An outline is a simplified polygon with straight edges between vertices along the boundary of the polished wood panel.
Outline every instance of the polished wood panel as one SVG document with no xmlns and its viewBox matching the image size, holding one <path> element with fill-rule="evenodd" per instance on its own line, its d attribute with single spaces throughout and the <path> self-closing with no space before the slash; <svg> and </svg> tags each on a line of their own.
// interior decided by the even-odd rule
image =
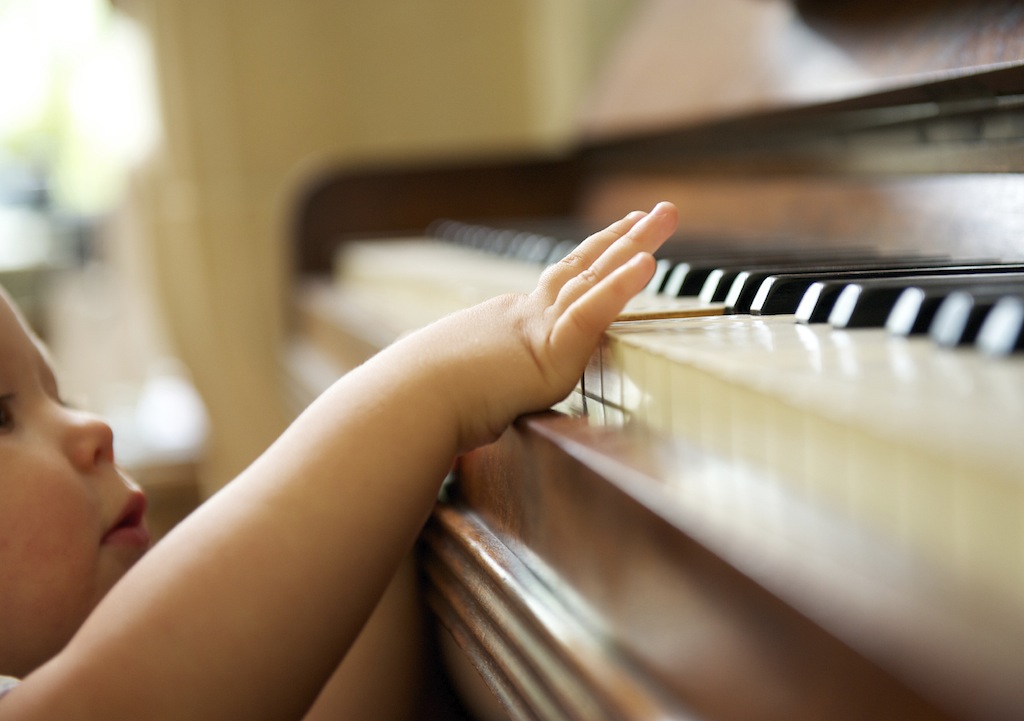
<svg viewBox="0 0 1024 721">
<path fill-rule="evenodd" d="M 629 176 L 595 179 L 580 213 L 593 225 L 614 218 L 623 212 L 650 204 L 650 198 L 669 199 L 679 206 L 683 234 L 769 239 L 785 237 L 820 246 L 868 245 L 897 250 L 949 253 L 960 257 L 987 257 L 1017 260 L 1024 258 L 1024 218 L 1019 210 L 1024 202 L 1024 175 L 1017 173 L 962 173 L 876 177 L 786 176 L 768 179 L 672 176 L 664 173 L 638 172 Z"/>
<path fill-rule="evenodd" d="M 610 58 L 581 126 L 584 137 L 604 141 L 628 134 L 655 132 L 668 128 L 697 127 L 727 119 L 929 86 L 934 82 L 1019 64 L 1024 57 L 1024 14 L 1013 0 L 915 0 L 897 3 L 874 0 L 836 2 L 829 0 L 688 0 L 655 0 L 643 4 Z"/>
<path fill-rule="evenodd" d="M 330 272 L 337 244 L 347 237 L 365 238 L 375 234 L 420 233 L 434 220 L 444 217 L 465 219 L 563 216 L 571 213 L 577 201 L 579 169 L 574 158 L 470 159 L 437 165 L 418 164 L 385 168 L 351 169 L 311 181 L 294 216 L 294 235 L 302 240 L 294 245 L 294 269 L 299 273 Z"/>
</svg>

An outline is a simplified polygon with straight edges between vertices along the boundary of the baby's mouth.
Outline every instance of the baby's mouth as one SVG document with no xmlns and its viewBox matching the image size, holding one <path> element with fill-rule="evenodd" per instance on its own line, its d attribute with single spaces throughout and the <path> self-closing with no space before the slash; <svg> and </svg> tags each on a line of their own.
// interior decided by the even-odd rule
<svg viewBox="0 0 1024 721">
<path fill-rule="evenodd" d="M 104 535 L 101 541 L 102 544 L 114 544 L 141 545 L 148 546 L 150 539 L 145 524 L 146 499 L 143 493 L 137 491 L 132 493 L 122 510 L 116 522 Z"/>
</svg>

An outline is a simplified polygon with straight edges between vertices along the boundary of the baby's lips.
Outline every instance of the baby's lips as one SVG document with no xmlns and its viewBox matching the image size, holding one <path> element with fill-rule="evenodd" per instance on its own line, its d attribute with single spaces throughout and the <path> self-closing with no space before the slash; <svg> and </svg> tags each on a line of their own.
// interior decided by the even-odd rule
<svg viewBox="0 0 1024 721">
<path fill-rule="evenodd" d="M 146 497 L 141 491 L 134 490 L 130 495 L 116 521 L 107 531 L 101 540 L 101 544 L 148 546 L 150 541 L 149 533 L 145 523 Z"/>
</svg>

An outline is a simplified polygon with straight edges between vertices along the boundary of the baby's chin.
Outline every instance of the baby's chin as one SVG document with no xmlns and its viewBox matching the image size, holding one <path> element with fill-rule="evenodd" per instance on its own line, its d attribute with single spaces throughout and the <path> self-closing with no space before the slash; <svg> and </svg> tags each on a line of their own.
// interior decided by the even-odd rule
<svg viewBox="0 0 1024 721">
<path fill-rule="evenodd" d="M 102 555 L 97 573 L 96 594 L 96 604 L 102 599 L 149 550 L 149 544 L 145 546 L 117 546 L 103 547 L 101 551 Z"/>
</svg>

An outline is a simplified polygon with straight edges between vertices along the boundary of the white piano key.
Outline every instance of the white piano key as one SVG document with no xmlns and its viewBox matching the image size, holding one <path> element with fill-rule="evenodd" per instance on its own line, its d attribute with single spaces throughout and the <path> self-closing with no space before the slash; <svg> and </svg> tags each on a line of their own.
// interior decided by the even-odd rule
<svg viewBox="0 0 1024 721">
<path fill-rule="evenodd" d="M 1019 359 L 1003 360 L 1002 386 L 992 389 L 991 360 L 975 353 L 938 351 L 924 339 L 891 338 L 883 331 L 844 331 L 795 325 L 789 319 L 734 317 L 666 321 L 610 334 L 612 346 L 628 347 L 631 368 L 644 367 L 635 355 L 645 352 L 656 354 L 663 377 L 665 357 L 675 362 L 666 394 L 674 406 L 695 399 L 698 410 L 672 411 L 668 426 L 724 458 L 758 465 L 799 491 L 925 555 L 931 564 L 951 566 L 983 583 L 1015 586 L 1017 597 L 1024 599 L 1024 584 L 1014 571 L 1024 547 L 1020 473 L 1024 460 L 1019 440 L 1024 424 L 1024 366 Z M 661 410 L 648 419 L 664 424 Z M 773 432 L 759 436 L 769 424 Z M 657 393 L 648 385 L 642 393 Z"/>
<path fill-rule="evenodd" d="M 671 391 L 671 378 L 674 365 L 670 359 L 656 352 L 646 354 L 645 376 L 642 380 L 644 388 L 658 390 L 644 394 L 644 412 L 643 420 L 651 427 L 668 434 L 672 434 L 672 405 L 673 395 Z"/>
<path fill-rule="evenodd" d="M 959 580 L 1004 591 L 1024 605 L 1024 425 L 1024 357 L 993 357 L 966 350 L 939 350 L 924 337 L 892 337 L 882 329 L 837 331 L 825 325 L 796 323 L 793 316 L 700 316 L 614 323 L 584 375 L 591 422 L 643 426 L 704 448 L 720 462 L 714 474 L 686 487 L 691 496 L 752 523 L 757 514 L 741 469 L 755 468 L 757 477 L 771 479 L 772 493 L 792 496 L 845 517 L 854 525 L 883 536 L 931 568 L 944 569 Z M 357 244 L 346 252 L 350 267 L 338 275 L 345 292 L 380 320 L 381 331 L 401 335 L 446 313 L 500 293 L 532 289 L 541 266 L 504 260 L 498 272 L 492 259 L 474 249 L 417 241 Z M 644 296 L 631 305 L 653 317 L 654 305 L 706 313 L 695 300 Z M 785 524 L 786 519 L 762 511 L 759 522 Z"/>
</svg>

